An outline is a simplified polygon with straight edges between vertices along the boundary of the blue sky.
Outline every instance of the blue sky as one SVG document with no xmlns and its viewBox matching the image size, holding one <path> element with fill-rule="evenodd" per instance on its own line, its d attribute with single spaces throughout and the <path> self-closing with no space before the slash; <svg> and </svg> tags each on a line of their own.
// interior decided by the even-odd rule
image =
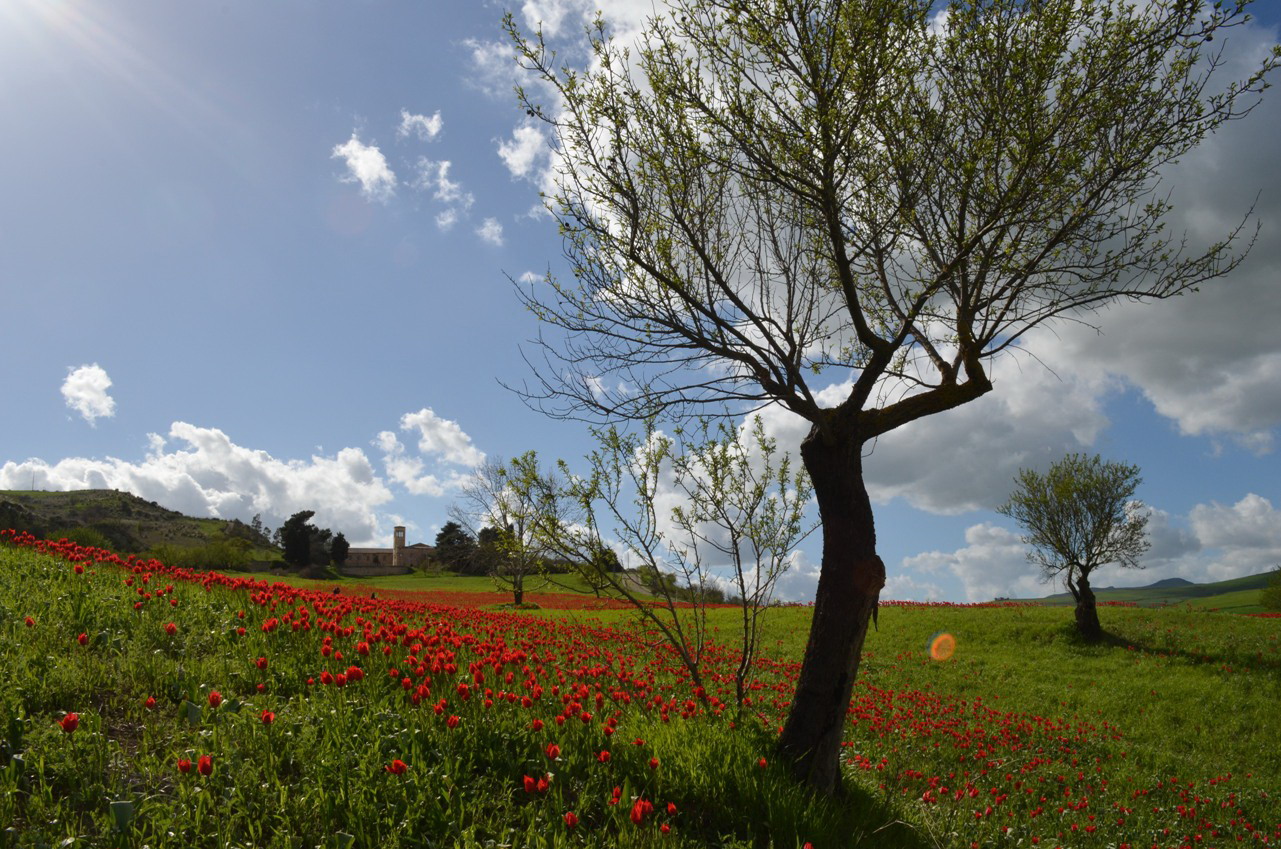
<svg viewBox="0 0 1281 849">
<path fill-rule="evenodd" d="M 515 104 L 500 3 L 173 3 L 163 0 L 9 0 L 0 10 L 0 280 L 6 317 L 0 340 L 0 489 L 119 487 L 187 513 L 279 522 L 303 508 L 357 544 L 386 544 L 394 524 L 407 523 L 411 540 L 432 541 L 463 478 L 480 458 L 511 457 L 533 447 L 544 457 L 579 458 L 589 446 L 581 426 L 544 418 L 499 385 L 529 376 L 518 346 L 539 329 L 515 298 L 507 278 L 563 268 L 559 236 L 535 209 L 546 147 Z M 1070 450 L 1140 464 L 1145 481 L 1138 495 L 1155 510 L 1146 572 L 1103 575 L 1095 584 L 1145 583 L 1173 575 L 1206 581 L 1264 570 L 1281 561 L 1276 430 L 1281 421 L 1281 181 L 1274 163 L 1281 101 L 1272 96 L 1245 122 L 1230 126 L 1169 173 L 1180 228 L 1213 239 L 1254 203 L 1260 239 L 1234 276 L 1172 303 L 1115 307 L 1097 320 L 1105 334 L 1066 324 L 1030 343 L 1038 358 L 1008 359 L 995 370 L 996 391 L 983 400 L 885 437 L 867 463 L 891 597 L 966 600 L 1042 592 L 1011 523 L 994 513 L 1019 466 L 1043 466 Z M 594 5 L 572 0 L 530 0 L 512 11 L 570 46 Z M 1229 62 L 1247 61 L 1277 41 L 1277 11 L 1260 4 L 1261 21 L 1233 32 L 1226 45 Z M 792 599 L 812 597 L 818 548 L 812 539 L 783 586 Z M 653 8 L 650 2 L 611 0 L 600 4 L 624 33 Z M 771 431 L 793 446 L 803 431 L 797 422 L 772 413 Z"/>
</svg>

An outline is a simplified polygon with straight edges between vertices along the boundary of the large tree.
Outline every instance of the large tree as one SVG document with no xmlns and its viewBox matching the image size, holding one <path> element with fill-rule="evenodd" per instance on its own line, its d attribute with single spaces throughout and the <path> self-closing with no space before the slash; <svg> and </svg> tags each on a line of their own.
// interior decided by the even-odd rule
<svg viewBox="0 0 1281 849">
<path fill-rule="evenodd" d="M 1088 578 L 1096 568 L 1114 563 L 1124 567 L 1142 568 L 1138 558 L 1150 547 L 1146 535 L 1148 516 L 1139 502 L 1131 500 L 1142 479 L 1136 466 L 1073 453 L 1053 464 L 1044 475 L 1033 469 L 1021 469 L 1015 480 L 1015 490 L 998 511 L 1016 521 L 1026 532 L 1023 541 L 1030 546 L 1028 560 L 1039 565 L 1045 581 L 1061 576 L 1076 602 L 1075 617 L 1079 633 L 1087 640 L 1096 641 L 1104 636 L 1097 614 L 1096 599 Z"/>
<path fill-rule="evenodd" d="M 1244 3 L 1171 0 L 954 0 L 671 0 L 634 46 L 619 46 L 601 21 L 590 32 L 590 67 L 573 70 L 536 34 L 526 36 L 508 19 L 520 62 L 541 84 L 519 93 L 526 111 L 552 129 L 555 153 L 548 207 L 558 222 L 574 280 L 549 278 L 517 289 L 546 325 L 537 380 L 525 395 L 552 414 L 641 417 L 688 412 L 705 404 L 781 405 L 812 424 L 800 450 L 812 480 L 823 530 L 822 562 L 809 638 L 792 709 L 779 745 L 801 779 L 828 791 L 839 781 L 839 746 L 866 631 L 885 580 L 861 460 L 878 437 L 915 420 L 961 406 L 992 390 L 987 364 L 1048 320 L 1085 314 L 1120 299 L 1168 298 L 1231 271 L 1243 255 L 1244 219 L 1214 243 L 1196 248 L 1164 230 L 1172 206 L 1160 173 L 1218 127 L 1249 112 L 1279 60 L 1275 51 L 1242 79 L 1223 80 L 1222 31 L 1245 21 Z"/>
</svg>

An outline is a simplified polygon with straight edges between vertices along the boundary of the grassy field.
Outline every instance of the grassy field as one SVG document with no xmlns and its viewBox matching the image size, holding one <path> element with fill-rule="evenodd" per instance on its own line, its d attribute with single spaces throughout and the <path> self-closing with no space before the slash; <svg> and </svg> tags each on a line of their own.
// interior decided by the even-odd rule
<svg viewBox="0 0 1281 849">
<path fill-rule="evenodd" d="M 67 560 L 84 552 L 0 549 L 0 770 L 0 846 L 410 847 L 471 846 L 1014 847 L 1264 846 L 1281 839 L 1281 748 L 1281 620 L 1188 609 L 1101 608 L 1107 643 L 1088 647 L 1072 637 L 1070 609 L 1039 607 L 894 606 L 882 608 L 850 707 L 844 795 L 836 801 L 813 798 L 792 785 L 771 746 L 788 705 L 810 615 L 806 607 L 774 610 L 748 704 L 732 705 L 732 651 L 709 656 L 708 701 L 700 701 L 672 656 L 623 611 L 560 608 L 523 615 L 442 605 L 450 591 L 462 598 L 471 588 L 387 586 L 376 600 L 344 583 L 343 595 L 180 570 Z M 940 631 L 956 639 L 951 659 L 933 660 L 926 648 Z M 723 644 L 734 643 L 734 610 L 711 614 Z"/>
</svg>

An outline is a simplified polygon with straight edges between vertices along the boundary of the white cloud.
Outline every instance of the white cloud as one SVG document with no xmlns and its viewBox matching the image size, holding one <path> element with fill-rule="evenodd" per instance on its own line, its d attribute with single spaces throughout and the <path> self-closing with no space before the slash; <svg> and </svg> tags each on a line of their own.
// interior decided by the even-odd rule
<svg viewBox="0 0 1281 849">
<path fill-rule="evenodd" d="M 545 276 L 532 271 L 525 271 L 519 275 L 518 282 L 525 284 L 531 284 L 539 282 L 543 280 Z"/>
<path fill-rule="evenodd" d="M 486 456 L 476 448 L 471 439 L 455 421 L 440 418 L 429 408 L 424 408 L 414 413 L 408 413 L 401 417 L 400 430 L 408 431 L 417 430 L 419 435 L 418 448 L 421 453 L 439 455 L 445 462 L 472 467 L 480 465 Z"/>
<path fill-rule="evenodd" d="M 274 527 L 299 510 L 315 510 L 318 524 L 342 532 L 355 544 L 366 544 L 381 536 L 377 508 L 393 497 L 361 450 L 348 447 L 331 456 L 313 456 L 308 460 L 280 460 L 262 451 L 237 445 L 223 431 L 175 421 L 167 436 L 184 444 L 182 448 L 167 450 L 167 439 L 155 434 L 148 435 L 149 451 L 141 462 L 133 463 L 118 459 L 67 458 L 52 464 L 36 459 L 0 465 L 0 489 L 29 488 L 62 491 L 90 488 L 109 488 L 129 492 L 186 514 L 247 521 L 260 512 L 266 524 Z"/>
<path fill-rule="evenodd" d="M 500 247 L 503 243 L 503 228 L 500 222 L 494 218 L 486 218 L 476 232 L 483 240 Z"/>
<path fill-rule="evenodd" d="M 534 171 L 537 164 L 549 155 L 547 142 L 542 132 L 535 125 L 523 124 L 514 128 L 511 140 L 498 143 L 498 154 L 513 177 L 529 177 Z"/>
<path fill-rule="evenodd" d="M 439 109 L 431 116 L 410 113 L 403 107 L 400 111 L 401 121 L 397 131 L 397 136 L 403 138 L 407 137 L 412 134 L 421 140 L 426 141 L 434 139 L 441 131 L 443 127 L 443 121 Z"/>
<path fill-rule="evenodd" d="M 410 455 L 398 436 L 393 431 L 382 431 L 373 442 L 384 454 L 384 465 L 389 478 L 413 494 L 440 497 L 455 489 L 467 476 L 461 469 L 439 469 L 442 464 L 471 468 L 484 461 L 485 455 L 476 448 L 471 439 L 455 421 L 440 418 L 428 407 L 414 413 L 407 413 L 400 419 L 400 430 L 405 431 L 418 431 L 417 456 Z M 429 459 L 439 473 L 426 473 Z"/>
<path fill-rule="evenodd" d="M 524 19 L 531 27 L 541 27 L 544 37 L 553 37 L 558 34 L 566 17 L 573 13 L 577 6 L 580 14 L 584 4 L 568 0 L 527 0 L 522 5 L 521 11 Z"/>
<path fill-rule="evenodd" d="M 345 161 L 348 173 L 340 179 L 344 182 L 360 184 L 362 194 L 369 199 L 385 202 L 393 196 L 397 180 L 381 151 L 374 145 L 364 145 L 354 131 L 352 136 L 348 141 L 333 148 L 331 158 L 340 158 Z"/>
<path fill-rule="evenodd" d="M 459 218 L 459 214 L 457 210 L 453 208 L 449 208 L 437 214 L 434 219 L 437 228 L 443 232 L 451 229 L 457 222 Z"/>
<path fill-rule="evenodd" d="M 92 426 L 98 418 L 109 418 L 115 415 L 115 401 L 107 392 L 113 383 L 104 369 L 96 363 L 68 369 L 68 374 L 61 387 L 61 392 L 68 407 L 75 411 Z"/>
<path fill-rule="evenodd" d="M 968 602 L 986 601 L 998 597 L 1034 597 L 1046 594 L 1045 585 L 1039 581 L 1039 570 L 1026 559 L 1025 549 L 1019 534 L 989 523 L 982 523 L 966 529 L 964 547 L 952 552 L 932 551 L 906 558 L 902 562 L 902 569 L 930 574 L 950 574 L 960 580 Z M 915 585 L 915 580 L 909 576 L 895 575 L 899 579 Z"/>
</svg>

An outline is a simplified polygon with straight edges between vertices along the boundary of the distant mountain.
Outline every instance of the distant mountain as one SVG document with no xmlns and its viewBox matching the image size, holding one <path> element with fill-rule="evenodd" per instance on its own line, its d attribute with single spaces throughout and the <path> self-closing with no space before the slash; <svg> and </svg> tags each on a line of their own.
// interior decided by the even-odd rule
<svg viewBox="0 0 1281 849">
<path fill-rule="evenodd" d="M 1175 577 L 1162 580 L 1138 589 L 1162 589 L 1176 587 L 1180 587 L 1195 586 L 1195 583 L 1182 578 Z"/>
<path fill-rule="evenodd" d="M 30 532 L 41 537 L 68 537 L 84 544 L 88 540 L 123 554 L 144 552 L 162 547 L 193 548 L 231 542 L 249 549 L 271 549 L 271 541 L 241 521 L 190 517 L 128 493 L 111 490 L 77 490 L 68 492 L 0 491 L 0 527 Z"/>
</svg>

